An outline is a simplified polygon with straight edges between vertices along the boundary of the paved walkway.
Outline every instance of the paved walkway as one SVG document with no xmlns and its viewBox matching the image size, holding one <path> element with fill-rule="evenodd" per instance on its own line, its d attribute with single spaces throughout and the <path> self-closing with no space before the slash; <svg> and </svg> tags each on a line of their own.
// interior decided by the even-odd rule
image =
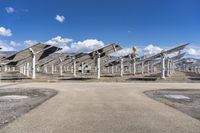
<svg viewBox="0 0 200 133">
<path fill-rule="evenodd" d="M 60 92 L 57 95 L 11 123 L 0 130 L 1 133 L 200 133 L 200 121 L 193 118 L 170 107 L 149 98 L 141 92 L 146 90 L 157 89 L 168 89 L 166 88 L 175 89 L 200 89 L 200 84 L 180 83 L 182 84 L 172 83 L 169 84 L 165 83 L 102 83 L 27 83 L 25 84 L 19 84 L 7 87 L 39 88 L 51 88 Z"/>
</svg>

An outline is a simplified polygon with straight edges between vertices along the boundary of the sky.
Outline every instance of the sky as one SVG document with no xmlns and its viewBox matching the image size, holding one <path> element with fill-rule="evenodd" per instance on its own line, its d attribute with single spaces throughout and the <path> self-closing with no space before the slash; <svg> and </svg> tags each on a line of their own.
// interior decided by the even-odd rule
<svg viewBox="0 0 200 133">
<path fill-rule="evenodd" d="M 0 0 L 0 46 L 5 50 L 19 50 L 39 42 L 49 43 L 63 47 L 67 52 L 72 51 L 74 52 L 87 51 L 112 43 L 117 43 L 125 48 L 129 48 L 135 46 L 144 49 L 147 47 L 151 46 L 153 50 L 158 47 L 162 49 L 172 47 L 186 42 L 190 43 L 190 49 L 187 50 L 195 55 L 200 56 L 200 0 Z"/>
</svg>

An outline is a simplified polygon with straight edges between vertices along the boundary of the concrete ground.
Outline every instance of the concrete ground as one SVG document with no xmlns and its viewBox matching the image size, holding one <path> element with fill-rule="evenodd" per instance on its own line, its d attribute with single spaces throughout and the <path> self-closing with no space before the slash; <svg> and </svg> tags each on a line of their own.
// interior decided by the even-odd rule
<svg viewBox="0 0 200 133">
<path fill-rule="evenodd" d="M 2 84 L 1 89 L 8 87 L 9 88 L 49 88 L 57 90 L 58 94 L 41 105 L 36 107 L 28 113 L 20 117 L 0 130 L 1 133 L 200 133 L 200 121 L 164 104 L 147 97 L 143 92 L 148 90 L 163 89 L 200 89 L 200 84 L 196 83 L 126 83 L 68 83 L 61 83 L 31 83 L 7 84 Z"/>
</svg>

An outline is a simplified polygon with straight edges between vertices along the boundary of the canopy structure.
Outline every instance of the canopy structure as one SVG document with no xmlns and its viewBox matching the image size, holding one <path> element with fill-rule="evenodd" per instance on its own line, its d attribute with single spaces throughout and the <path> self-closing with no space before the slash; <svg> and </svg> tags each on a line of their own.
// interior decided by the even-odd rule
<svg viewBox="0 0 200 133">
<path fill-rule="evenodd" d="M 145 61 L 144 62 L 153 60 L 159 58 L 160 58 L 164 55 L 165 56 L 173 53 L 178 52 L 182 50 L 188 45 L 190 44 L 188 43 L 181 45 L 170 49 L 168 50 L 164 50 L 161 52 L 155 55 L 151 56 L 147 58 L 142 59 L 141 61 Z"/>
<path fill-rule="evenodd" d="M 53 53 L 58 51 L 62 49 L 51 45 L 48 45 L 39 43 L 37 44 L 32 46 L 16 53 L 9 56 L 3 59 L 2 62 L 4 63 L 5 71 L 7 70 L 7 66 L 18 67 L 20 67 L 20 73 L 24 73 L 22 74 L 29 76 L 29 71 L 32 70 L 32 78 L 35 79 L 35 70 L 36 62 L 41 60 L 47 57 Z M 30 65 L 32 66 L 30 70 L 30 66 Z"/>
<path fill-rule="evenodd" d="M 191 72 L 200 73 L 200 59 L 190 58 L 185 58 L 183 59 L 176 62 L 178 63 L 176 63 L 178 68 L 179 68 L 180 71 L 189 72 Z"/>
<path fill-rule="evenodd" d="M 172 74 L 177 67 L 180 67 L 180 60 L 184 57 L 185 53 L 181 51 L 188 45 L 188 43 L 166 50 L 164 50 L 157 54 L 153 55 L 149 57 L 145 56 L 136 57 L 136 53 L 131 53 L 123 54 L 123 56 L 116 57 L 112 53 L 118 52 L 123 49 L 119 45 L 114 43 L 90 52 L 86 53 L 81 52 L 74 55 L 67 54 L 63 53 L 56 52 L 62 49 L 55 46 L 44 44 L 39 43 L 23 50 L 6 57 L 2 58 L 2 66 L 14 67 L 19 68 L 20 73 L 29 77 L 29 73 L 32 72 L 32 78 L 35 79 L 35 73 L 46 74 L 52 74 L 52 76 L 56 76 L 59 71 L 61 77 L 73 74 L 74 77 L 79 76 L 83 77 L 91 75 L 92 77 L 96 73 L 98 79 L 103 75 L 111 74 L 113 75 L 120 74 L 120 76 L 127 74 L 134 74 L 132 75 L 140 74 L 142 75 L 147 73 L 160 73 L 160 78 L 164 79 L 166 77 Z M 197 63 L 187 64 L 188 67 L 192 67 L 199 64 Z"/>
<path fill-rule="evenodd" d="M 38 61 L 43 59 L 47 57 L 51 54 L 57 51 L 61 50 L 62 49 L 51 45 L 48 45 L 39 43 L 37 44 L 32 46 L 16 53 L 9 56 L 5 58 L 4 59 L 3 61 L 7 62 L 11 62 L 9 63 L 13 62 L 17 63 L 24 60 L 32 57 L 32 54 L 30 50 L 31 48 L 33 52 L 37 54 L 36 60 Z"/>
</svg>

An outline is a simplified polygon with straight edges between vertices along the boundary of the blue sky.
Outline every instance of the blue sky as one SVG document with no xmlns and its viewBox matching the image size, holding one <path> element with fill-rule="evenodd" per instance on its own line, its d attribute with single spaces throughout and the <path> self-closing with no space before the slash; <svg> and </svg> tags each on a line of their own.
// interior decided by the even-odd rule
<svg viewBox="0 0 200 133">
<path fill-rule="evenodd" d="M 72 39 L 75 41 L 82 41 L 88 39 L 95 39 L 100 40 L 107 44 L 115 42 L 120 44 L 125 47 L 129 47 L 136 46 L 140 47 L 152 44 L 162 47 L 170 47 L 185 42 L 189 42 L 193 46 L 197 47 L 200 43 L 200 0 L 0 0 L 0 26 L 11 30 L 13 36 L 0 36 L 0 40 L 9 43 L 11 40 L 21 44 L 26 40 L 32 40 L 44 42 L 54 37 L 59 36 Z M 59 15 L 65 17 L 64 21 L 60 22 L 55 19 L 56 15 Z M 11 7 L 15 10 L 8 13 L 5 9 Z M 16 49 L 20 49 L 24 47 L 23 45 L 17 45 Z"/>
</svg>

